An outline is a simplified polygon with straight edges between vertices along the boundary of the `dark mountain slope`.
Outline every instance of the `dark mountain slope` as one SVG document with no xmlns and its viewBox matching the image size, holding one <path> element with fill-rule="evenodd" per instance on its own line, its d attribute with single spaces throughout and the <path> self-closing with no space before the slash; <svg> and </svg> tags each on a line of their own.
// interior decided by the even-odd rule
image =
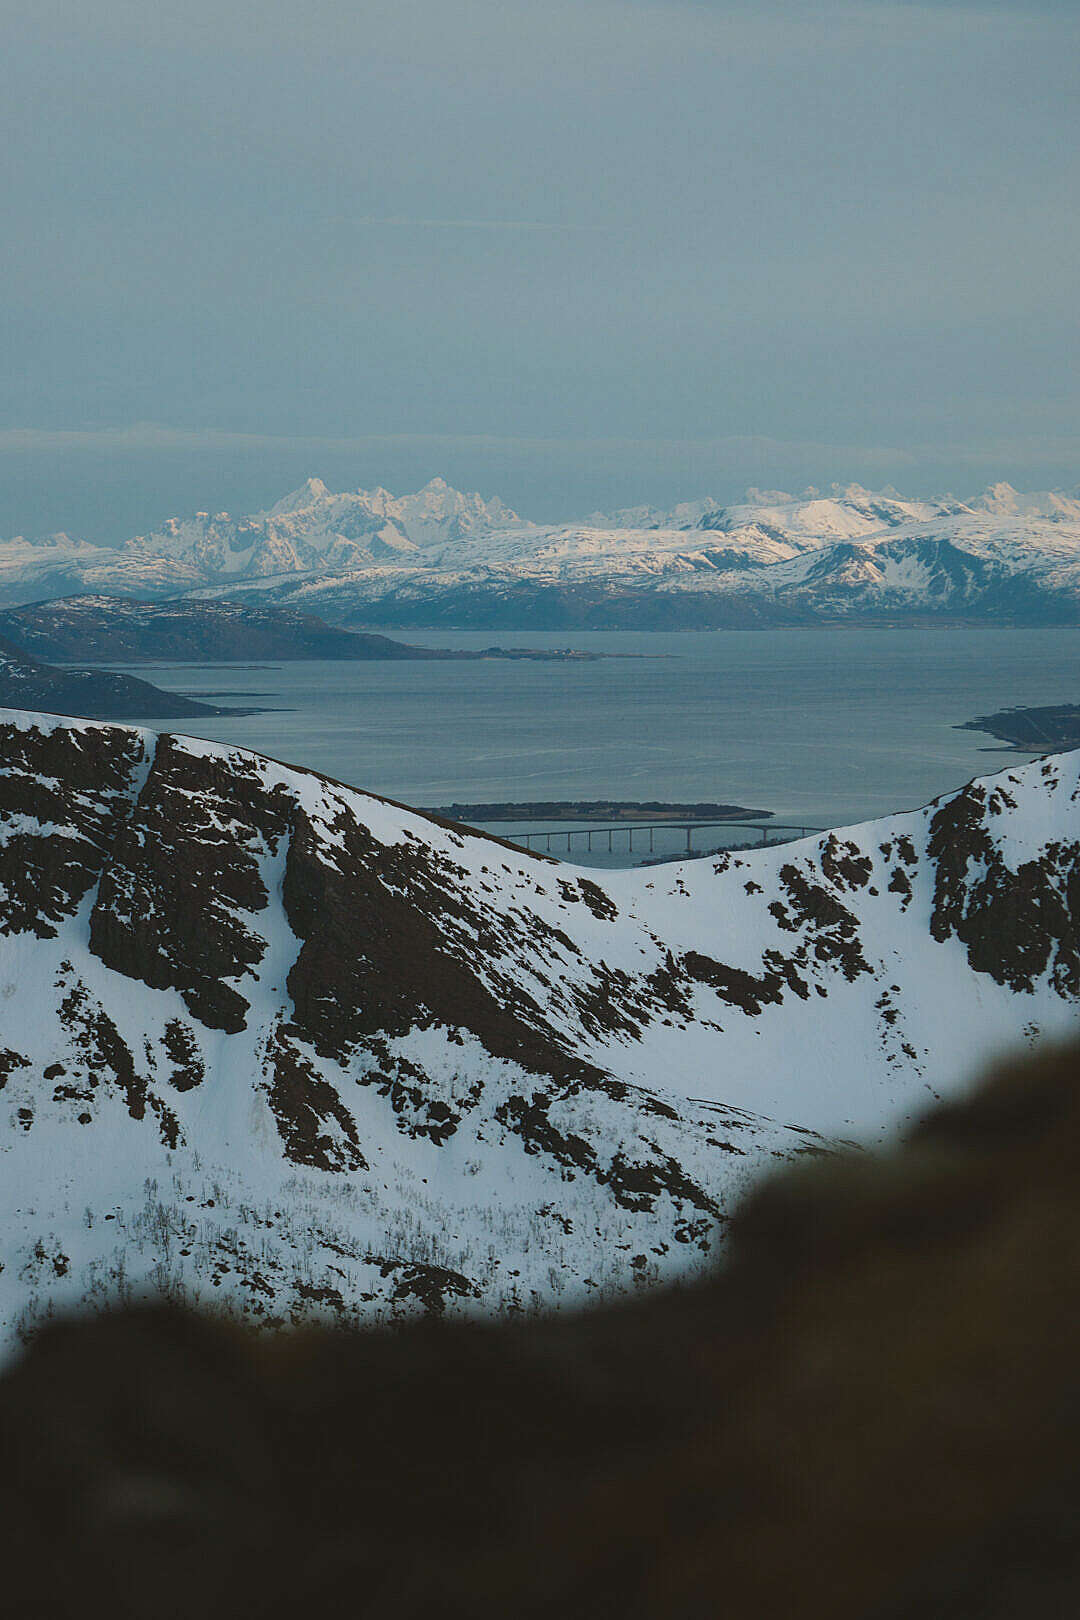
<svg viewBox="0 0 1080 1620">
<path fill-rule="evenodd" d="M 313 615 L 292 609 L 223 602 L 141 602 L 102 596 L 76 596 L 34 603 L 0 612 L 0 634 L 33 656 L 57 661 L 120 662 L 164 661 L 217 662 L 268 659 L 372 660 L 453 657 L 433 649 L 414 648 L 380 635 L 366 635 L 331 627 Z"/>
<path fill-rule="evenodd" d="M 0 634 L 30 655 L 41 659 L 114 663 L 332 660 L 337 661 L 473 661 L 482 657 L 546 659 L 587 658 L 594 655 L 524 649 L 451 650 L 409 645 L 384 636 L 333 627 L 311 613 L 253 602 L 181 600 L 141 601 L 102 596 L 73 596 L 0 611 Z"/>
<path fill-rule="evenodd" d="M 348 1319 L 481 1304 L 505 1311 L 588 1296 L 702 1266 L 721 1242 L 733 1199 L 776 1158 L 828 1151 L 828 1137 L 883 1131 L 989 1046 L 1068 1024 L 1080 995 L 1079 755 L 1061 756 L 978 783 L 921 811 L 759 852 L 596 877 L 222 744 L 22 714 L 0 722 L 0 1319 L 16 1333 L 57 1303 L 106 1299 L 133 1285 L 192 1299 L 222 1299 L 267 1322 L 326 1308 Z"/>
<path fill-rule="evenodd" d="M 138 718 L 170 719 L 243 712 L 207 704 L 156 688 L 146 681 L 120 673 L 97 670 L 58 669 L 37 661 L 15 648 L 0 642 L 0 705 L 6 708 L 37 710 L 91 719 Z"/>
</svg>

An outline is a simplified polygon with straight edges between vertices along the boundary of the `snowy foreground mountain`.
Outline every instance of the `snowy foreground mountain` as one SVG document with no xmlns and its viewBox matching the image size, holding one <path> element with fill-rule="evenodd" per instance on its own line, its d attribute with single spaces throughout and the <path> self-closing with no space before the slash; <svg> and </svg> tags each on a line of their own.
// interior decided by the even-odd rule
<svg viewBox="0 0 1080 1620">
<path fill-rule="evenodd" d="M 341 625 L 644 628 L 712 627 L 938 617 L 1026 623 L 1080 623 L 1080 494 L 1023 494 L 999 483 L 974 501 L 910 500 L 853 486 L 827 496 L 751 491 L 745 503 L 724 507 L 707 500 L 681 504 L 667 513 L 640 507 L 570 525 L 540 527 L 523 521 L 499 501 L 459 493 L 438 478 L 415 495 L 396 498 L 381 490 L 335 494 L 315 478 L 266 511 L 240 518 L 200 513 L 112 549 L 54 537 L 34 544 L 20 538 L 0 544 L 0 605 L 87 591 L 147 598 L 198 592 L 225 595 L 256 592 Z"/>
<path fill-rule="evenodd" d="M 828 1150 L 835 1136 L 877 1137 L 1008 1043 L 1069 1027 L 1080 995 L 1080 753 L 1056 756 L 975 784 L 922 810 L 757 853 L 597 877 L 237 749 L 140 730 L 3 710 L 0 872 L 0 1322 L 20 1333 L 56 1305 L 99 1303 L 146 1287 L 232 1305 L 268 1322 L 319 1312 L 376 1317 L 450 1307 L 510 1310 L 595 1296 L 705 1265 L 747 1184 L 780 1161 Z"/>
</svg>

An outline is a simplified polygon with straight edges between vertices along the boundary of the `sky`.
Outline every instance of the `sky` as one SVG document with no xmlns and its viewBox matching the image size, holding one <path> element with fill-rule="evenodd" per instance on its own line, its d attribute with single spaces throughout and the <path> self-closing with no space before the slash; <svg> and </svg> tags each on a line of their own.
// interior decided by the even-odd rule
<svg viewBox="0 0 1080 1620">
<path fill-rule="evenodd" d="M 1080 483 L 1080 356 L 1076 294 L 1080 241 L 1080 4 L 1075 0 L 224 0 L 190 0 L 168 9 L 137 0 L 0 0 L 5 45 L 0 57 L 0 536 L 58 529 L 116 542 L 175 513 L 259 509 L 312 474 L 339 488 L 381 484 L 402 493 L 439 474 L 550 522 L 599 508 L 854 481 L 917 493 L 973 493 L 1000 477 L 1030 489 Z"/>
</svg>

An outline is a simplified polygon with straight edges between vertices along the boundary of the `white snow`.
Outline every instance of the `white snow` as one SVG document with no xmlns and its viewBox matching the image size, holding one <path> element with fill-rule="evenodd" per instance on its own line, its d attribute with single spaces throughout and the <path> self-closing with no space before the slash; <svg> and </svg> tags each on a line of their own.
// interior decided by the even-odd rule
<svg viewBox="0 0 1080 1620">
<path fill-rule="evenodd" d="M 417 1308 L 402 1280 L 418 1261 L 463 1274 L 488 1310 L 558 1304 L 707 1264 L 716 1236 L 681 1237 L 688 1217 L 665 1192 L 647 1212 L 623 1207 L 590 1175 L 570 1175 L 499 1122 L 498 1109 L 542 1082 L 490 1053 L 476 1034 L 423 1024 L 387 1040 L 388 1059 L 414 1064 L 432 1093 L 462 1116 L 444 1144 L 409 1133 L 409 1103 L 396 1108 L 368 1077 L 364 1053 L 331 1061 L 300 1040 L 300 1050 L 356 1120 L 364 1169 L 310 1170 L 286 1158 L 264 1080 L 268 1043 L 295 1015 L 286 980 L 300 947 L 280 899 L 289 840 L 256 846 L 267 906 L 232 914 L 264 947 L 260 959 L 233 980 L 250 1005 L 243 1030 L 230 1035 L 194 1019 L 178 990 L 157 989 L 108 969 L 89 945 L 93 891 L 53 938 L 0 933 L 0 1048 L 19 1055 L 0 1092 L 0 1319 L 16 1334 L 51 1310 L 160 1288 L 278 1318 L 321 1308 L 379 1318 Z M 447 903 L 439 915 L 444 949 L 464 960 L 497 997 L 527 992 L 562 1046 L 631 1088 L 623 1101 L 589 1086 L 556 1101 L 549 1116 L 562 1132 L 583 1135 L 600 1156 L 667 1155 L 730 1210 L 752 1180 L 807 1141 L 802 1129 L 874 1142 L 968 1079 L 990 1054 L 1074 1026 L 1077 1004 L 1043 971 L 1026 991 L 975 970 L 960 939 L 930 937 L 935 868 L 926 847 L 935 805 L 784 847 L 607 875 L 537 858 L 223 744 L 185 738 L 182 751 L 257 780 L 306 812 L 327 865 L 339 858 L 345 816 L 390 850 L 423 850 Z M 1076 838 L 1080 820 L 1080 752 L 1009 770 L 983 783 L 989 837 L 1010 870 Z M 65 1099 L 95 1068 L 63 1003 L 75 993 L 109 1015 L 154 1095 L 177 1117 L 178 1142 L 166 1145 L 153 1108 L 136 1121 L 104 1069 L 89 1104 Z M 759 980 L 804 942 L 799 995 L 786 986 L 754 1012 L 719 994 L 704 975 L 687 983 L 688 1007 L 657 1005 L 651 977 L 672 961 L 701 958 Z M 784 926 L 793 870 L 851 913 L 868 971 L 847 975 L 811 925 Z M 207 1078 L 184 1092 L 169 1084 L 165 1026 L 174 1019 L 191 1029 Z M 0 723 L 48 735 L 61 728 L 86 737 L 112 728 L 5 710 Z M 139 756 L 125 791 L 134 811 L 152 770 L 155 735 L 138 730 Z M 612 1031 L 586 1013 L 596 986 L 637 1025 Z M 859 884 L 827 874 L 829 847 L 870 866 Z M 910 901 L 889 887 L 901 840 L 911 839 Z M 56 826 L 21 813 L 6 830 L 48 838 Z M 207 826 L 233 826 L 226 799 L 206 806 Z M 611 906 L 584 903 L 583 882 Z"/>
<path fill-rule="evenodd" d="M 459 492 L 438 478 L 413 495 L 396 497 L 383 489 L 335 493 L 315 477 L 264 511 L 240 517 L 199 513 L 112 548 L 85 545 L 66 536 L 0 542 L 0 588 L 11 601 L 84 590 L 139 596 L 256 590 L 341 617 L 390 595 L 414 603 L 441 601 L 462 591 L 502 593 L 544 588 L 697 592 L 801 603 L 832 614 L 921 609 L 977 611 L 982 592 L 1010 579 L 1074 605 L 1080 596 L 1080 495 L 1050 492 L 1023 495 L 1000 483 L 966 506 L 949 495 L 935 500 L 906 500 L 890 489 L 874 493 L 856 485 L 799 498 L 752 490 L 746 501 L 723 508 L 709 499 L 680 503 L 668 512 L 640 506 L 575 524 L 539 526 L 525 522 L 498 500 Z"/>
</svg>

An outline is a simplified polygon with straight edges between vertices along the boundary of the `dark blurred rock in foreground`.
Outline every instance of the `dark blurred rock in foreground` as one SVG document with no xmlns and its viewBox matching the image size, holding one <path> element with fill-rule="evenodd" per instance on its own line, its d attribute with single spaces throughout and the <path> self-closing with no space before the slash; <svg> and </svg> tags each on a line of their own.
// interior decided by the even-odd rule
<svg viewBox="0 0 1080 1620">
<path fill-rule="evenodd" d="M 711 1284 L 577 1317 L 509 1327 L 425 1325 L 391 1333 L 297 1332 L 268 1343 L 177 1311 L 151 1308 L 50 1328 L 0 1384 L 0 1518 L 6 1537 L 2 1609 L 15 1620 L 78 1617 L 370 1616 L 385 1620 L 550 1617 L 572 1620 L 797 1616 L 889 1620 L 1065 1616 L 1080 1606 L 1080 1047 L 1005 1068 L 968 1102 L 939 1110 L 891 1157 L 818 1164 L 766 1186 L 742 1213 L 732 1266 Z"/>
</svg>

